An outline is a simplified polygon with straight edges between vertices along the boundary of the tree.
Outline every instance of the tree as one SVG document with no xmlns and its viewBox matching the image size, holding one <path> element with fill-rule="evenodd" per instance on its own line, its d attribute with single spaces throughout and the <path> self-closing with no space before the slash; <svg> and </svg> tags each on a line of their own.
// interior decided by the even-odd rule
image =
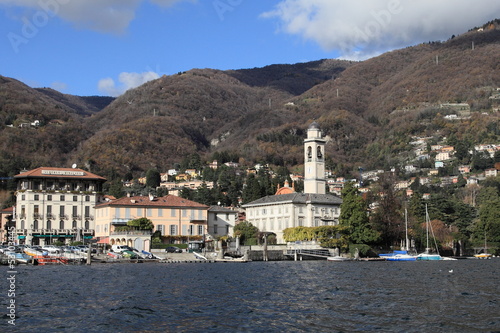
<svg viewBox="0 0 500 333">
<path fill-rule="evenodd" d="M 393 177 L 389 176 L 390 177 L 381 177 L 381 180 L 379 184 L 380 188 L 375 189 L 378 194 L 378 205 L 371 218 L 374 228 L 381 234 L 381 240 L 384 245 L 389 247 L 398 244 L 400 240 L 404 238 L 405 228 L 404 217 L 403 219 L 401 200 L 397 197 L 393 187 L 394 181 Z"/>
<path fill-rule="evenodd" d="M 254 174 L 250 174 L 247 178 L 246 186 L 244 187 L 242 197 L 243 195 L 243 202 L 246 203 L 259 199 L 263 197 L 260 184 Z"/>
<path fill-rule="evenodd" d="M 127 226 L 135 228 L 137 230 L 150 230 L 154 229 L 154 225 L 152 221 L 151 220 L 144 217 L 136 219 L 132 220 L 131 220 L 127 222 Z"/>
<path fill-rule="evenodd" d="M 161 180 L 161 176 L 158 170 L 154 169 L 149 169 L 146 173 L 146 186 L 151 188 L 155 189 L 160 186 Z"/>
<path fill-rule="evenodd" d="M 234 227 L 234 236 L 236 237 L 240 237 L 241 244 L 250 245 L 255 245 L 257 240 L 257 234 L 260 230 L 251 223 L 247 221 L 243 221 L 239 223 Z"/>
<path fill-rule="evenodd" d="M 354 186 L 354 182 L 348 182 L 342 191 L 342 198 L 341 211 L 339 221 L 340 226 L 346 227 L 349 235 L 350 242 L 356 244 L 370 244 L 375 242 L 379 239 L 379 234 L 371 228 L 369 218 L 367 212 L 367 206 L 365 201 L 362 197 L 358 195 L 358 191 Z"/>
<path fill-rule="evenodd" d="M 474 231 L 474 239 L 479 243 L 484 240 L 485 234 L 489 242 L 500 242 L 500 197 L 497 189 L 493 187 L 486 187 L 481 190 L 479 197 L 479 217 L 480 219 Z"/>
</svg>

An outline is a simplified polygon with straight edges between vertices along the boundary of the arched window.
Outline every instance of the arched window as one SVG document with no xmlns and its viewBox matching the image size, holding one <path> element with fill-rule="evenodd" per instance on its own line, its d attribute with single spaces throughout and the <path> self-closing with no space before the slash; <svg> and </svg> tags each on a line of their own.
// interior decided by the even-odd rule
<svg viewBox="0 0 500 333">
<path fill-rule="evenodd" d="M 50 231 L 51 227 L 51 220 L 47 220 L 47 229 L 49 229 Z"/>
<path fill-rule="evenodd" d="M 64 229 L 64 220 L 60 220 L 59 230 L 60 229 Z"/>
<path fill-rule="evenodd" d="M 321 152 L 321 148 L 319 145 L 317 148 L 317 157 L 320 159 L 324 158 L 323 157 L 322 150 Z"/>
</svg>

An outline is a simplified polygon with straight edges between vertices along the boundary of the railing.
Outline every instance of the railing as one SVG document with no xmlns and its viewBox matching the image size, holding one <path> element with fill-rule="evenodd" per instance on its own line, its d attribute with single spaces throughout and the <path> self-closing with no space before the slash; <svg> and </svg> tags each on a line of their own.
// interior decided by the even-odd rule
<svg viewBox="0 0 500 333">
<path fill-rule="evenodd" d="M 294 254 L 301 255 L 319 257 L 325 258 L 331 256 L 330 250 L 326 249 L 318 249 L 314 250 L 308 249 L 287 249 L 285 253 L 285 255 L 292 256 L 296 255 Z"/>
<path fill-rule="evenodd" d="M 144 235 L 148 236 L 153 234 L 152 233 L 151 231 L 142 231 L 136 230 L 138 231 L 113 231 L 109 234 L 114 235 Z"/>
<path fill-rule="evenodd" d="M 68 216 L 64 214 L 65 215 L 61 214 L 60 213 L 59 218 L 62 220 L 67 220 L 68 218 Z"/>
<path fill-rule="evenodd" d="M 126 218 L 116 218 L 116 217 L 112 219 L 111 224 L 114 225 L 127 225 L 127 224 L 130 219 Z"/>
</svg>

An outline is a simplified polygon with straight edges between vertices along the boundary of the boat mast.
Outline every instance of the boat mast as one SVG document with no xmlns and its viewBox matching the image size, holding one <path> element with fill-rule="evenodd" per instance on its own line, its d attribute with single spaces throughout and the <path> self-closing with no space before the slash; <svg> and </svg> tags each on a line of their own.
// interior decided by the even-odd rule
<svg viewBox="0 0 500 333">
<path fill-rule="evenodd" d="M 425 253 L 429 253 L 429 220 L 428 209 L 427 204 L 425 205 L 426 211 L 426 249 Z"/>
<path fill-rule="evenodd" d="M 407 209 L 405 206 L 405 232 L 406 240 L 405 238 L 406 244 L 406 251 L 409 251 L 409 246 L 408 229 L 408 222 L 407 213 Z"/>
</svg>

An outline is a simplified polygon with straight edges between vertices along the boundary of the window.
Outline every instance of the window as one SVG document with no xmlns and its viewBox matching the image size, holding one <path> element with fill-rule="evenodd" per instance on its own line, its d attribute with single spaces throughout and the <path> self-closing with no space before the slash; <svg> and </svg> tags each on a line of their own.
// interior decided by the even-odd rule
<svg viewBox="0 0 500 333">
<path fill-rule="evenodd" d="M 213 229 L 214 234 L 217 234 L 218 232 L 218 225 L 216 224 L 213 226 L 214 230 Z"/>
<path fill-rule="evenodd" d="M 50 229 L 48 230 L 52 229 L 51 222 L 51 220 L 48 220 L 46 224 L 47 224 L 47 229 Z"/>
<path fill-rule="evenodd" d="M 90 201 L 90 196 L 86 195 L 88 196 L 85 196 L 85 201 L 88 201 L 86 202 Z"/>
<path fill-rule="evenodd" d="M 190 225 L 188 231 L 190 236 L 194 235 L 194 226 L 192 225 Z"/>
<path fill-rule="evenodd" d="M 161 236 L 165 235 L 164 234 L 164 225 L 157 225 L 156 228 L 157 231 L 159 231 Z"/>
<path fill-rule="evenodd" d="M 21 197 L 21 200 L 25 200 L 25 196 L 24 193 Z"/>
<path fill-rule="evenodd" d="M 84 227 L 85 229 L 89 229 L 90 228 L 90 224 L 88 220 L 85 220 Z"/>
<path fill-rule="evenodd" d="M 170 226 L 170 235 L 177 235 L 177 225 L 173 224 L 171 225 Z"/>
<path fill-rule="evenodd" d="M 158 217 L 162 217 L 163 216 L 163 212 L 162 208 L 160 208 L 156 211 L 158 211 Z"/>
<path fill-rule="evenodd" d="M 60 201 L 65 201 L 65 196 L 64 195 L 60 195 Z"/>
<path fill-rule="evenodd" d="M 78 206 L 73 206 L 72 209 L 72 216 L 73 218 L 77 217 L 78 213 Z"/>
<path fill-rule="evenodd" d="M 76 195 L 74 196 L 73 197 L 73 201 L 78 201 L 78 197 Z"/>
<path fill-rule="evenodd" d="M 52 218 L 50 217 L 52 213 L 52 207 L 51 205 L 47 205 L 46 207 L 47 213 L 47 218 Z"/>
<path fill-rule="evenodd" d="M 130 219 L 131 218 L 131 214 L 130 209 L 131 208 L 127 207 L 125 209 L 125 217 L 126 219 Z"/>
<path fill-rule="evenodd" d="M 199 225 L 198 228 L 198 235 L 203 235 L 204 233 L 204 227 L 203 225 Z"/>
<path fill-rule="evenodd" d="M 52 195 L 47 195 L 47 201 L 52 201 Z"/>
<path fill-rule="evenodd" d="M 136 216 L 138 217 L 142 217 L 142 213 L 140 208 L 137 208 L 136 212 Z"/>
<path fill-rule="evenodd" d="M 151 208 L 147 208 L 147 212 L 146 210 L 147 214 L 147 217 L 152 217 L 153 216 L 153 212 Z"/>
<path fill-rule="evenodd" d="M 170 213 L 171 217 L 176 217 L 176 210 L 174 209 L 170 209 L 171 215 Z"/>
<path fill-rule="evenodd" d="M 187 211 L 188 210 L 184 209 L 182 211 L 182 217 L 187 217 Z"/>
<path fill-rule="evenodd" d="M 39 200 L 39 195 L 37 194 L 34 195 L 34 200 L 37 201 Z"/>
<path fill-rule="evenodd" d="M 72 228 L 75 229 L 77 228 L 77 221 L 75 220 L 73 220 L 72 224 Z"/>
<path fill-rule="evenodd" d="M 85 206 L 84 210 L 85 218 L 89 218 L 90 216 L 90 208 L 89 206 Z"/>
<path fill-rule="evenodd" d="M 64 220 L 60 220 L 59 230 L 60 229 L 64 229 Z"/>
<path fill-rule="evenodd" d="M 60 212 L 59 212 L 61 219 L 65 214 L 65 206 L 60 206 Z"/>
</svg>

